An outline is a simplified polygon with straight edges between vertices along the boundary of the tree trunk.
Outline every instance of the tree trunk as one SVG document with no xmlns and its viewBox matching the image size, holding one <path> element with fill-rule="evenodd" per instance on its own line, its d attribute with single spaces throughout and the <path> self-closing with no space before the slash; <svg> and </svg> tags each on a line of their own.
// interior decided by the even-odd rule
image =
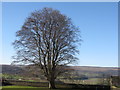
<svg viewBox="0 0 120 90">
<path fill-rule="evenodd" d="M 55 85 L 55 80 L 53 79 L 52 78 L 49 82 L 49 88 L 51 89 L 55 89 L 56 88 Z"/>
</svg>

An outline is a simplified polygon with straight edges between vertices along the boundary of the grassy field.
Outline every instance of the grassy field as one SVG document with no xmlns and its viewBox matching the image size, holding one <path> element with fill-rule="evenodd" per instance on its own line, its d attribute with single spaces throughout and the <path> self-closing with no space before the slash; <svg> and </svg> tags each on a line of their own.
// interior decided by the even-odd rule
<svg viewBox="0 0 120 90">
<path fill-rule="evenodd" d="M 46 87 L 37 87 L 25 86 L 4 86 L 3 85 L 2 90 L 71 90 L 69 89 L 50 89 Z M 76 89 L 71 89 L 74 90 L 78 90 Z"/>
<path fill-rule="evenodd" d="M 25 86 L 4 86 L 3 85 L 2 90 L 48 90 L 50 89 L 43 87 L 45 88 L 41 87 L 37 87 Z"/>
<path fill-rule="evenodd" d="M 92 85 L 105 84 L 105 80 L 103 84 L 103 79 L 101 78 L 88 78 L 90 79 L 82 80 L 60 80 L 63 81 L 65 83 L 69 83 L 82 84 L 88 84 Z M 107 81 L 106 80 L 106 82 L 107 82 Z"/>
<path fill-rule="evenodd" d="M 0 87 L 0 88 L 2 88 L 2 90 L 78 90 L 78 89 L 71 89 L 69 88 L 69 89 L 50 89 L 46 87 L 31 87 L 31 86 L 3 86 L 3 87 Z M 110 90 L 120 90 L 120 88 L 114 88 Z M 79 90 L 80 90 L 80 89 Z"/>
</svg>

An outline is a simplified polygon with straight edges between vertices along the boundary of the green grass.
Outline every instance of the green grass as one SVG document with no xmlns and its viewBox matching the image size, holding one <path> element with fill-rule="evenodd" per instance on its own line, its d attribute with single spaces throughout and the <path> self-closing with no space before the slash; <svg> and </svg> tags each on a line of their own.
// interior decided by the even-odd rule
<svg viewBox="0 0 120 90">
<path fill-rule="evenodd" d="M 65 88 L 67 89 L 50 89 L 47 87 L 37 87 L 25 86 L 4 86 L 3 85 L 2 90 L 72 90 L 68 88 L 69 89 Z M 74 90 L 78 90 L 76 89 L 71 89 Z M 0 88 L 1 88 L 1 87 L 0 86 Z"/>
<path fill-rule="evenodd" d="M 73 89 L 67 88 L 69 89 L 65 88 L 67 89 L 50 89 L 46 87 L 38 87 L 24 86 L 4 86 L 3 85 L 2 90 L 81 90 L 79 89 Z M 120 90 L 119 88 L 115 88 L 117 89 L 111 89 L 114 90 Z M 0 88 L 1 88 L 1 87 L 0 86 Z"/>
<path fill-rule="evenodd" d="M 14 75 L 6 74 L 2 74 L 2 78 L 11 79 L 19 79 L 22 78 L 20 79 L 24 78 L 18 75 Z"/>
</svg>

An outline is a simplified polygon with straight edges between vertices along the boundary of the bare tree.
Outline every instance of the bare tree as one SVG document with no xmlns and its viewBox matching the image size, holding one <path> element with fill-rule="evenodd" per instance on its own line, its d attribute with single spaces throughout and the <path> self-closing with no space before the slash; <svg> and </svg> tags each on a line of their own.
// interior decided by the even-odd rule
<svg viewBox="0 0 120 90">
<path fill-rule="evenodd" d="M 79 30 L 72 24 L 71 19 L 66 16 L 62 14 L 57 10 L 53 10 L 52 8 L 43 8 L 42 10 L 36 11 L 32 13 L 31 14 L 25 21 L 25 22 L 22 27 L 21 30 L 17 31 L 16 34 L 17 39 L 15 40 L 13 44 L 15 49 L 17 51 L 15 56 L 14 57 L 15 60 L 14 63 L 29 64 L 34 64 L 38 66 L 43 72 L 45 77 L 46 77 L 49 82 L 49 88 L 55 88 L 55 80 L 57 77 L 59 75 L 64 72 L 63 66 L 65 66 L 77 60 L 76 53 L 78 53 L 78 51 L 76 47 L 76 42 L 80 41 L 79 35 L 78 32 Z"/>
</svg>

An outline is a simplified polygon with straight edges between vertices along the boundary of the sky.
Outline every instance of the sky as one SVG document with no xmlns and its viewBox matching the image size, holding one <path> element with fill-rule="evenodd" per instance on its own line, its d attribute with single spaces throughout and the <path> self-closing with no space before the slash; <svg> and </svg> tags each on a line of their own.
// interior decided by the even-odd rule
<svg viewBox="0 0 120 90">
<path fill-rule="evenodd" d="M 117 67 L 118 65 L 118 7 L 118 3 L 116 2 L 78 2 L 74 3 L 66 2 L 45 2 L 47 3 L 40 2 L 34 3 L 26 2 L 13 2 L 15 3 L 9 2 L 3 2 L 2 5 L 2 57 L 0 57 L 2 61 L 1 63 L 4 64 L 10 64 L 13 60 L 12 61 L 12 56 L 15 55 L 15 51 L 12 45 L 12 41 L 13 43 L 16 38 L 15 35 L 16 31 L 20 30 L 25 20 L 30 14 L 32 12 L 36 10 L 39 10 L 45 7 L 48 7 L 59 10 L 61 13 L 71 18 L 74 25 L 80 28 L 81 33 L 80 34 L 82 37 L 83 43 L 82 41 L 80 46 L 78 46 L 78 47 L 80 51 L 80 54 L 76 56 L 80 59 L 79 60 L 75 65 L 80 66 L 91 66 L 110 67 Z"/>
</svg>

